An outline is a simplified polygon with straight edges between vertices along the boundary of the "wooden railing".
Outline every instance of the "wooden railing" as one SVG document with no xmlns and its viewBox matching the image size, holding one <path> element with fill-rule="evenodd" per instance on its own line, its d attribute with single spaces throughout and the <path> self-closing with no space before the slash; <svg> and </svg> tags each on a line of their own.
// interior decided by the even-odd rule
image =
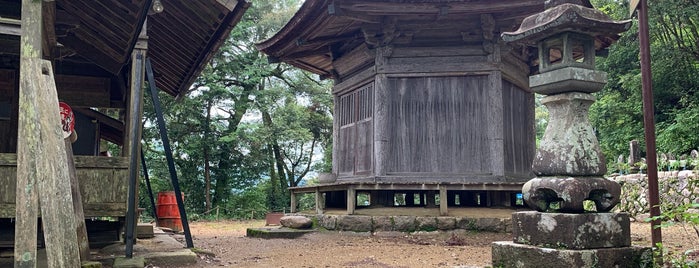
<svg viewBox="0 0 699 268">
<path fill-rule="evenodd" d="M 76 173 L 79 181 L 84 209 L 85 218 L 98 217 L 123 217 L 126 213 L 126 208 L 128 184 L 128 159 L 121 157 L 83 156 L 75 156 Z M 16 154 L 0 154 L 0 218 L 15 218 L 16 174 Z"/>
</svg>

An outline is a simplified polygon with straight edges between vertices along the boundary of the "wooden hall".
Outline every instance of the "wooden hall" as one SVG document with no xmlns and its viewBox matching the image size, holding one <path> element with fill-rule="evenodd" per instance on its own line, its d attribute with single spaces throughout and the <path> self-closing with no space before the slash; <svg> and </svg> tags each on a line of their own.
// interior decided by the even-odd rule
<svg viewBox="0 0 699 268">
<path fill-rule="evenodd" d="M 140 142 L 142 115 L 138 111 L 143 107 L 144 66 L 146 57 L 152 62 L 157 88 L 174 97 L 182 96 L 188 93 L 194 81 L 214 54 L 228 37 L 231 30 L 239 21 L 250 4 L 243 0 L 211 0 L 189 1 L 149 0 L 144 1 L 104 0 L 58 0 L 41 2 L 42 31 L 39 58 L 50 63 L 48 68 L 54 79 L 58 100 L 70 106 L 75 114 L 77 141 L 72 145 L 85 218 L 91 219 L 88 224 L 107 217 L 118 220 L 107 227 L 115 227 L 114 240 L 118 240 L 127 210 L 129 169 L 139 169 L 139 165 L 131 165 L 129 159 L 139 151 L 132 152 L 128 147 L 130 141 Z M 0 0 L 0 230 L 0 247 L 11 245 L 12 231 L 5 231 L 14 227 L 18 157 L 17 153 L 22 137 L 18 137 L 19 115 L 25 112 L 20 106 L 20 67 L 25 56 L 20 57 L 20 39 L 27 17 L 22 18 L 22 0 Z M 112 147 L 112 156 L 104 156 L 108 147 Z"/>
<path fill-rule="evenodd" d="M 529 88 L 529 76 L 536 71 L 536 50 L 505 44 L 500 37 L 501 32 L 516 30 L 525 17 L 543 10 L 545 1 L 497 0 L 370 0 L 306 0 L 290 22 L 273 37 L 258 44 L 258 48 L 268 55 L 271 62 L 284 62 L 334 81 L 333 173 L 322 177 L 319 185 L 292 188 L 292 212 L 295 208 L 295 194 L 315 193 L 318 213 L 330 208 L 346 208 L 349 215 L 355 213 L 355 208 L 363 206 L 440 206 L 440 215 L 448 215 L 448 206 L 510 207 L 519 205 L 517 195 L 524 183 L 532 177 L 531 166 L 535 150 L 534 109 L 534 95 Z"/>
</svg>

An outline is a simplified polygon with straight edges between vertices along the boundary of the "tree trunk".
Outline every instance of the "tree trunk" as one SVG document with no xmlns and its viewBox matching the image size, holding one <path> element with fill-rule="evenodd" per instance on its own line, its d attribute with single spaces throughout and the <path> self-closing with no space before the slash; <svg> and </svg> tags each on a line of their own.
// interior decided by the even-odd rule
<svg viewBox="0 0 699 268">
<path fill-rule="evenodd" d="M 210 167 L 209 143 L 203 145 L 204 166 L 205 186 L 205 195 L 206 211 L 210 211 L 212 209 L 210 192 L 211 190 Z M 210 126 L 211 110 L 212 106 L 210 101 L 207 104 L 207 112 L 205 124 L 204 137 L 204 141 L 209 141 L 210 131 Z"/>
</svg>

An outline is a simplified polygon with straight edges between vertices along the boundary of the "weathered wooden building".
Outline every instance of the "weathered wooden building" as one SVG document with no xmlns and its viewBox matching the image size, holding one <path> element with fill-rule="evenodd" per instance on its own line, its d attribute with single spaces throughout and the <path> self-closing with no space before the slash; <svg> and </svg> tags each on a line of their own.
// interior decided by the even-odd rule
<svg viewBox="0 0 699 268">
<path fill-rule="evenodd" d="M 73 145 L 77 173 L 86 218 L 115 217 L 122 220 L 127 210 L 128 169 L 130 152 L 125 145 L 131 140 L 141 140 L 140 131 L 128 131 L 128 122 L 135 120 L 141 122 L 141 115 L 133 113 L 135 105 L 142 105 L 142 90 L 134 91 L 133 81 L 143 80 L 143 54 L 151 59 L 158 88 L 176 97 L 186 94 L 192 84 L 209 60 L 226 39 L 232 29 L 240 20 L 249 3 L 243 0 L 170 1 L 166 0 L 130 1 L 116 0 L 59 0 L 43 2 L 43 58 L 51 61 L 59 100 L 70 105 L 75 113 L 78 139 Z M 0 225 L 4 228 L 12 225 L 11 218 L 15 217 L 15 196 L 18 129 L 20 65 L 21 0 L 0 0 Z M 122 153 L 111 157 L 100 156 L 100 144 L 111 143 L 123 148 Z M 11 232 L 2 231 L 0 239 L 6 241 Z"/>
<path fill-rule="evenodd" d="M 292 188 L 292 193 L 316 193 L 319 207 L 346 207 L 351 215 L 354 211 L 358 194 L 368 194 L 371 205 L 435 205 L 435 196 L 439 191 L 441 214 L 448 214 L 447 206 L 513 206 L 523 183 L 533 177 L 531 168 L 535 147 L 534 118 L 534 94 L 530 91 L 528 76 L 536 70 L 536 52 L 525 47 L 503 44 L 500 33 L 517 29 L 524 17 L 543 10 L 545 1 L 501 0 L 339 0 L 333 1 L 307 0 L 285 27 L 273 37 L 258 44 L 258 49 L 269 55 L 270 61 L 280 61 L 334 80 L 334 118 L 333 178 L 317 186 Z"/>
</svg>

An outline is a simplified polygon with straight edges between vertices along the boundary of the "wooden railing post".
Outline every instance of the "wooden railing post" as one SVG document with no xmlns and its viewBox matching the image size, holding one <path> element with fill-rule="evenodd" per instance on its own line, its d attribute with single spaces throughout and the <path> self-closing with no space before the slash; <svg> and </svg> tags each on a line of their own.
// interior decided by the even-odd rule
<svg viewBox="0 0 699 268">
<path fill-rule="evenodd" d="M 70 186 L 66 154 L 60 120 L 56 88 L 50 62 L 42 60 L 42 1 L 22 0 L 22 30 L 20 50 L 20 90 L 19 99 L 17 165 L 15 244 L 15 267 L 36 267 L 36 259 L 38 202 L 40 203 L 44 236 L 49 267 L 80 267 L 80 261 L 77 246 L 77 239 Z"/>
</svg>

